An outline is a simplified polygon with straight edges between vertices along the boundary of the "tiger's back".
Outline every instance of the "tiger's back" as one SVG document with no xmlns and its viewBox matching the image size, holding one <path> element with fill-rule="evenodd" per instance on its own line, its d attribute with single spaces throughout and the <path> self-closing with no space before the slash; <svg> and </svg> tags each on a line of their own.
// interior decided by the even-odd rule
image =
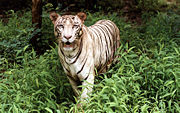
<svg viewBox="0 0 180 113">
<path fill-rule="evenodd" d="M 112 21 L 108 20 L 100 20 L 93 25 L 89 27 L 88 28 L 90 34 L 94 44 L 93 46 L 94 46 L 93 50 L 94 56 L 94 63 L 96 68 L 99 74 L 100 73 L 106 72 L 109 66 L 109 64 L 111 64 L 113 59 L 115 58 L 115 53 L 117 49 L 120 45 L 120 41 L 119 30 L 118 28 Z"/>
</svg>

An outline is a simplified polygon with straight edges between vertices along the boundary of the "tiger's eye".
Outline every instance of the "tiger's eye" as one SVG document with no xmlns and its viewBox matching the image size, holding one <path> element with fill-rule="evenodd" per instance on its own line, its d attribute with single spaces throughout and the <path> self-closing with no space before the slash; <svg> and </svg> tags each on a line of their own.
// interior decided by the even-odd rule
<svg viewBox="0 0 180 113">
<path fill-rule="evenodd" d="M 58 25 L 59 28 L 62 29 L 65 27 L 62 25 Z"/>
</svg>

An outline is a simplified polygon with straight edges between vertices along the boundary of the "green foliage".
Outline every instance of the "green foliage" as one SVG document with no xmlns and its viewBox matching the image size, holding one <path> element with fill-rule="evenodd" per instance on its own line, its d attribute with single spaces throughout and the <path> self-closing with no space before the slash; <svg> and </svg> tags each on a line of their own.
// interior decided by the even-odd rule
<svg viewBox="0 0 180 113">
<path fill-rule="evenodd" d="M 31 16 L 30 12 L 24 14 L 22 18 L 19 18 L 19 16 L 22 16 L 20 12 L 16 13 L 15 14 L 13 10 L 9 12 L 12 14 L 10 14 L 11 18 L 9 18 L 8 23 L 4 23 L 6 24 L 5 26 L 1 20 L 0 23 L 0 53 L 1 53 L 0 57 L 6 57 L 9 59 L 7 60 L 13 61 L 15 56 L 16 50 L 18 50 L 27 45 L 28 43 L 29 45 L 29 41 L 33 34 L 32 35 L 32 31 L 35 29 L 28 23 L 31 23 Z"/>
<path fill-rule="evenodd" d="M 179 77 L 180 73 L 180 57 L 179 34 L 180 25 L 178 20 L 180 16 L 174 13 L 159 13 L 148 19 L 145 13 L 143 16 L 144 20 L 143 25 L 139 26 L 133 24 L 129 22 L 125 22 L 123 18 L 118 17 L 116 13 L 110 14 L 104 14 L 99 12 L 94 14 L 88 13 L 87 20 L 85 23 L 88 26 L 94 24 L 97 20 L 104 19 L 109 19 L 115 22 L 120 30 L 121 46 L 118 50 L 117 55 L 119 56 L 118 61 L 108 72 L 103 75 L 96 76 L 96 78 L 93 92 L 88 104 L 87 104 L 82 108 L 78 109 L 74 101 L 76 101 L 70 85 L 63 71 L 58 58 L 57 48 L 51 47 L 51 49 L 46 51 L 43 55 L 37 56 L 33 49 L 31 50 L 27 43 L 19 41 L 22 45 L 21 48 L 15 48 L 13 52 L 13 58 L 16 62 L 13 63 L 9 62 L 9 53 L 5 51 L 1 51 L 0 62 L 0 112 L 4 113 L 8 112 L 12 113 L 20 112 L 24 113 L 35 112 L 59 113 L 72 112 L 99 113 L 103 112 L 114 113 L 120 112 L 135 113 L 143 112 L 162 113 L 166 112 L 169 113 L 176 113 L 180 112 L 179 99 L 179 93 L 180 81 Z M 53 26 L 45 12 L 43 15 L 43 24 L 42 31 L 44 32 L 41 44 L 45 46 L 49 45 L 49 38 L 53 40 Z M 8 29 L 6 28 L 7 35 L 0 34 L 4 36 L 9 36 L 7 39 L 3 38 L 3 40 L 10 40 L 11 44 L 13 44 L 11 36 L 17 37 L 19 33 L 14 32 L 15 27 L 11 27 Z M 18 37 L 25 37 L 32 36 L 32 34 L 24 35 L 23 33 Z M 15 21 L 13 21 L 11 26 L 16 25 L 14 23 L 19 22 L 19 18 Z M 27 25 L 26 30 L 30 29 L 32 27 Z M 22 23 L 26 21 L 30 22 L 26 19 L 21 22 Z M 0 47 L 4 47 L 2 43 Z M 12 50 L 8 48 L 7 50 Z"/>
<path fill-rule="evenodd" d="M 42 24 L 43 22 L 42 29 L 40 29 L 34 30 L 34 25 L 31 24 L 32 22 L 31 12 L 30 11 L 24 12 L 20 12 L 14 13 L 14 11 L 12 9 L 9 13 L 10 17 L 7 23 L 2 23 L 4 22 L 0 21 L 0 54 L 1 52 L 0 57 L 4 57 L 9 58 L 6 60 L 13 62 L 15 61 L 14 57 L 16 56 L 16 52 L 21 49 L 27 45 L 29 45 L 30 40 L 33 36 L 41 31 L 42 36 L 40 37 L 42 38 L 37 39 L 38 41 L 37 46 L 38 46 L 40 51 L 44 52 L 46 49 L 50 49 L 49 45 L 51 45 L 55 46 L 54 43 L 55 40 L 53 32 L 53 26 L 49 18 L 49 14 L 44 12 L 43 15 Z"/>
<path fill-rule="evenodd" d="M 68 105 L 71 101 L 73 97 L 71 96 L 72 94 L 72 90 L 67 80 L 67 79 L 62 70 L 57 53 L 57 49 L 53 49 L 53 47 L 51 51 L 48 51 L 43 55 L 38 58 L 37 57 L 36 53 L 32 50 L 32 52 L 28 53 L 25 51 L 27 47 L 25 47 L 22 52 L 21 56 L 16 55 L 16 59 L 21 58 L 19 59 L 23 59 L 21 65 L 15 64 L 14 63 L 13 68 L 6 70 L 6 72 L 0 74 L 1 79 L 0 82 L 0 112 L 4 113 L 7 112 L 22 112 L 20 113 L 29 112 L 44 112 L 49 109 L 58 109 L 62 111 L 69 109 L 64 105 Z M 60 103 L 62 104 L 57 104 Z"/>
<path fill-rule="evenodd" d="M 160 1 L 162 0 L 137 0 L 137 5 L 138 3 L 137 7 L 141 9 L 148 10 L 156 10 L 161 6 Z"/>
<path fill-rule="evenodd" d="M 135 52 L 132 50 L 136 47 L 128 47 L 128 44 L 121 46 L 119 53 L 118 53 L 120 57 L 118 63 L 114 68 L 110 70 L 108 74 L 111 74 L 111 77 L 109 79 L 105 74 L 103 80 L 99 83 L 95 85 L 94 92 L 90 104 L 87 105 L 85 109 L 89 112 L 93 112 L 94 109 L 97 112 L 156 112 L 179 112 L 178 97 L 179 99 L 178 93 L 179 83 L 180 65 L 179 60 L 180 62 L 179 54 L 180 48 L 173 44 L 169 46 L 169 51 L 163 44 L 159 44 L 156 49 L 150 51 L 155 56 L 151 58 L 148 54 L 139 52 Z M 172 45 L 175 48 L 171 48 Z"/>
<path fill-rule="evenodd" d="M 52 23 L 49 17 L 49 13 L 45 12 L 43 12 L 42 19 L 42 23 L 41 34 L 42 34 L 40 38 L 39 39 L 38 43 L 38 47 L 42 48 L 40 49 L 43 53 L 44 52 L 48 49 L 50 49 L 50 45 L 54 47 L 55 47 L 54 41 L 55 43 L 56 39 L 54 36 L 54 28 Z"/>
<path fill-rule="evenodd" d="M 142 10 L 143 12 L 152 11 L 157 11 L 165 9 L 166 6 L 166 9 L 172 9 L 172 7 L 175 7 L 179 5 L 175 3 L 179 1 L 175 0 L 136 0 L 136 8 Z"/>
<path fill-rule="evenodd" d="M 168 43 L 170 40 L 174 40 L 178 45 L 180 43 L 179 36 L 180 38 L 179 31 L 180 27 L 180 23 L 178 20 L 180 19 L 180 15 L 175 14 L 175 13 L 170 12 L 168 13 L 159 13 L 156 15 L 152 15 L 152 17 L 147 17 L 148 13 L 144 13 L 146 14 L 142 15 L 143 21 L 144 24 L 141 26 L 135 26 L 130 23 L 124 25 L 122 22 L 120 28 L 119 26 L 122 36 L 121 34 L 121 39 L 125 41 L 125 42 L 129 42 L 130 46 L 135 46 L 140 49 L 144 51 L 148 50 L 149 48 L 153 48 L 158 45 L 159 42 L 164 42 Z"/>
</svg>

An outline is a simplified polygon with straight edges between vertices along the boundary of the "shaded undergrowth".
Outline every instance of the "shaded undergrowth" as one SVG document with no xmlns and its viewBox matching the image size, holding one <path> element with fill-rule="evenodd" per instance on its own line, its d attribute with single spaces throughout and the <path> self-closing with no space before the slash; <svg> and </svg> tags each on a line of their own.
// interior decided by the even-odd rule
<svg viewBox="0 0 180 113">
<path fill-rule="evenodd" d="M 0 42 L 1 51 L 0 60 L 0 112 L 18 113 L 41 112 L 60 113 L 76 111 L 76 112 L 97 113 L 106 112 L 110 113 L 115 112 L 125 112 L 130 113 L 141 112 L 145 113 L 152 112 L 160 113 L 163 112 L 176 113 L 180 112 L 179 103 L 179 91 L 180 83 L 179 85 L 180 65 L 180 45 L 179 47 L 180 25 L 178 19 L 180 19 L 180 15 L 171 12 L 167 13 L 159 13 L 150 18 L 143 20 L 144 25 L 138 26 L 128 22 L 125 22 L 123 18 L 118 17 L 116 13 L 104 15 L 105 14 L 99 12 L 94 14 L 88 13 L 88 17 L 85 23 L 88 26 L 93 24 L 100 19 L 109 19 L 115 22 L 120 29 L 121 45 L 117 53 L 119 57 L 118 62 L 105 75 L 96 76 L 96 79 L 93 92 L 88 104 L 81 109 L 77 109 L 75 99 L 71 87 L 64 73 L 60 64 L 57 52 L 57 47 L 55 46 L 48 50 L 42 56 L 37 56 L 33 49 L 28 44 L 29 37 L 33 35 L 30 31 L 34 28 L 28 25 L 30 17 L 23 17 L 24 19 L 19 19 L 15 14 L 5 27 L 1 22 L 0 27 L 1 37 Z M 43 15 L 44 23 L 41 30 L 44 34 L 42 38 L 42 46 L 49 44 L 48 40 L 53 40 L 53 27 L 46 13 Z"/>
</svg>

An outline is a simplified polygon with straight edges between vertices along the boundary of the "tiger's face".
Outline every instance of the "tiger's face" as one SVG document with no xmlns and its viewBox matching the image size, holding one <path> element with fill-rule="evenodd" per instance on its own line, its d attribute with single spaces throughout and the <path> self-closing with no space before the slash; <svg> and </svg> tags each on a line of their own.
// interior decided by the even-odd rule
<svg viewBox="0 0 180 113">
<path fill-rule="evenodd" d="M 51 12 L 50 17 L 54 25 L 54 33 L 57 38 L 58 38 L 61 48 L 65 51 L 72 51 L 78 47 L 79 47 L 81 35 L 83 34 L 82 28 L 84 21 L 86 17 L 87 16 L 83 13 L 79 13 L 76 15 L 68 15 L 60 16 L 56 13 L 52 13 Z"/>
</svg>

